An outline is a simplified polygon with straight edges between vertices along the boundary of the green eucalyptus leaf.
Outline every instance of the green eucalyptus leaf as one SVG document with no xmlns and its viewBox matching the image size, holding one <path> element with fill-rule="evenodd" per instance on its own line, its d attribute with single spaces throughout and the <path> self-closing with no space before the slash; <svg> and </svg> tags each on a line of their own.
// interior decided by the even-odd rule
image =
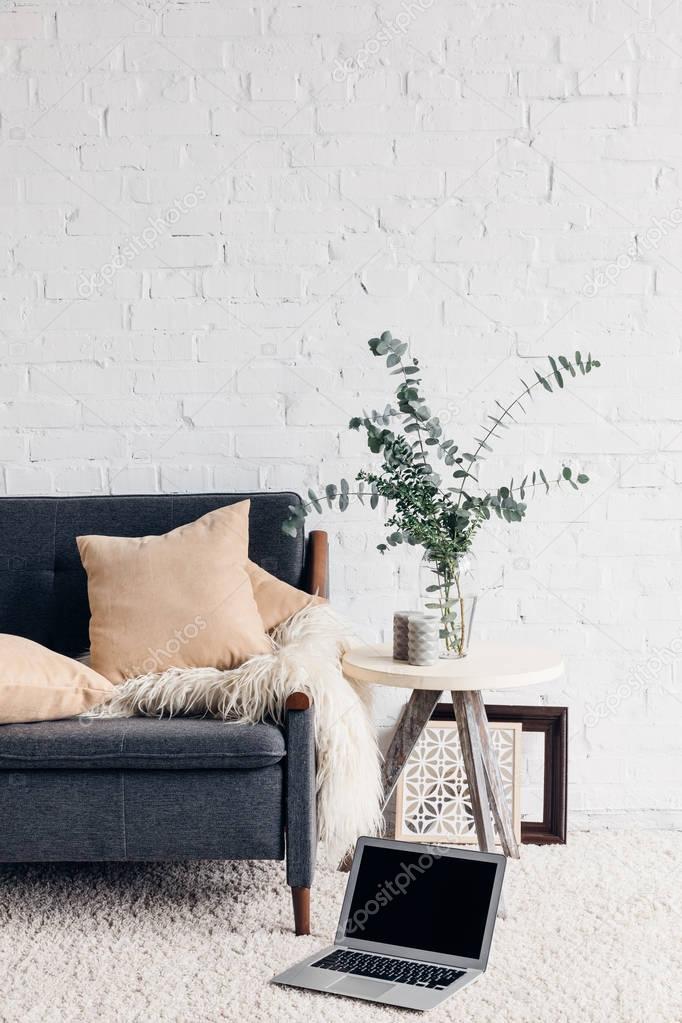
<svg viewBox="0 0 682 1023">
<path fill-rule="evenodd" d="M 543 386 L 543 388 L 552 393 L 552 387 L 548 380 L 544 377 L 536 370 L 534 370 L 538 382 Z"/>
<path fill-rule="evenodd" d="M 322 511 L 322 507 L 318 497 L 312 489 L 308 489 L 308 497 L 316 512 L 321 513 Z"/>
<path fill-rule="evenodd" d="M 375 510 L 378 505 L 379 501 L 379 495 L 376 486 L 376 484 L 372 483 L 371 490 L 370 503 L 370 507 Z"/>
</svg>

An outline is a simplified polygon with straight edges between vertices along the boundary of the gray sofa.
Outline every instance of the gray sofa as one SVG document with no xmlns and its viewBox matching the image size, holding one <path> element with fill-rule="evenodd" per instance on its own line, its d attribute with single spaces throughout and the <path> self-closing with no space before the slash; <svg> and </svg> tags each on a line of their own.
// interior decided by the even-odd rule
<svg viewBox="0 0 682 1023">
<path fill-rule="evenodd" d="M 248 725 L 196 718 L 104 720 L 74 719 L 41 723 L 0 725 L 0 862 L 223 859 L 286 859 L 287 882 L 292 887 L 296 933 L 309 933 L 309 895 L 315 866 L 316 834 L 313 710 L 304 694 L 294 694 L 289 701 L 283 729 L 270 722 Z M 326 534 L 312 533 L 309 542 L 284 536 L 280 527 L 289 505 L 300 500 L 293 494 L 211 494 L 65 498 L 0 498 L 0 632 L 22 635 L 72 657 L 82 654 L 89 646 L 87 585 L 74 537 L 81 534 L 135 536 L 165 533 L 214 509 L 251 497 L 250 557 L 262 567 L 294 586 L 327 595 Z"/>
</svg>

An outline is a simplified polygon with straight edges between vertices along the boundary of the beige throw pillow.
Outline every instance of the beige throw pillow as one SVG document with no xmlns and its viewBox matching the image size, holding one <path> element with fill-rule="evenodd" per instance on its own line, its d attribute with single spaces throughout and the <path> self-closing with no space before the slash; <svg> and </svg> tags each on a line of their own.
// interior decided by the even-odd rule
<svg viewBox="0 0 682 1023">
<path fill-rule="evenodd" d="M 115 683 L 142 673 L 161 672 L 170 667 L 214 667 L 225 670 L 238 666 L 251 656 L 269 652 L 270 647 L 247 574 L 249 500 L 216 510 L 161 536 L 134 538 L 86 536 L 76 538 L 87 576 L 91 617 L 90 626 L 91 660 L 93 668 Z"/>
<path fill-rule="evenodd" d="M 85 665 L 22 637 L 0 633 L 0 724 L 31 722 L 66 718 L 78 715 L 109 699 L 115 689 L 109 681 Z"/>
<path fill-rule="evenodd" d="M 298 611 L 311 604 L 324 603 L 323 598 L 306 593 L 278 579 L 254 563 L 249 561 L 246 566 L 259 612 L 263 621 L 265 629 L 269 631 L 289 618 Z"/>
</svg>

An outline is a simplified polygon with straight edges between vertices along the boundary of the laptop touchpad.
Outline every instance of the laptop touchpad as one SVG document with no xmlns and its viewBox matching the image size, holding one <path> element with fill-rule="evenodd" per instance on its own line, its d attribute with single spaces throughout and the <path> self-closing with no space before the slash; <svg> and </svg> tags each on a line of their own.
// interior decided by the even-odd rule
<svg viewBox="0 0 682 1023">
<path fill-rule="evenodd" d="M 394 983 L 356 977 L 346 977 L 326 990 L 335 993 L 339 993 L 351 996 L 366 998 L 378 998 L 396 985 Z"/>
</svg>

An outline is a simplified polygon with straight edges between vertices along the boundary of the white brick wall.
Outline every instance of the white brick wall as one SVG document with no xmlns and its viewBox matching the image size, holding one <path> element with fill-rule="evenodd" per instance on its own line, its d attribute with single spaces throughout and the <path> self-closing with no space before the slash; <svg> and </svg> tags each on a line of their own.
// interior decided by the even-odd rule
<svg viewBox="0 0 682 1023">
<path fill-rule="evenodd" d="M 445 0 L 333 0 L 124 3 L 3 0 L 0 10 L 0 488 L 5 493 L 134 492 L 201 489 L 302 488 L 354 473 L 365 458 L 361 444 L 343 429 L 351 413 L 388 397 L 388 380 L 366 351 L 366 338 L 389 327 L 424 357 L 432 406 L 449 416 L 455 437 L 469 438 L 496 398 L 510 396 L 541 355 L 587 348 L 603 357 L 604 369 L 559 397 L 541 397 L 524 422 L 498 446 L 485 474 L 490 482 L 569 459 L 593 477 L 584 493 L 536 500 L 524 528 L 492 528 L 477 545 L 489 589 L 477 626 L 488 637 L 553 643 L 567 655 L 568 676 L 555 686 L 508 697 L 569 705 L 571 716 L 571 805 L 575 820 L 680 822 L 680 670 L 665 650 L 681 635 L 682 554 L 679 493 L 682 477 L 681 346 L 682 233 L 671 218 L 682 197 L 680 13 L 675 3 L 651 20 L 620 0 L 453 5 Z M 414 596 L 417 566 L 404 554 L 383 560 L 372 550 L 381 535 L 377 516 L 353 507 L 344 518 L 326 517 L 332 540 L 334 598 L 369 639 L 387 631 L 391 610 Z M 382 726 L 396 716 L 395 694 L 382 692 L 377 707 Z M 604 287 L 586 286 L 604 271 Z"/>
</svg>

